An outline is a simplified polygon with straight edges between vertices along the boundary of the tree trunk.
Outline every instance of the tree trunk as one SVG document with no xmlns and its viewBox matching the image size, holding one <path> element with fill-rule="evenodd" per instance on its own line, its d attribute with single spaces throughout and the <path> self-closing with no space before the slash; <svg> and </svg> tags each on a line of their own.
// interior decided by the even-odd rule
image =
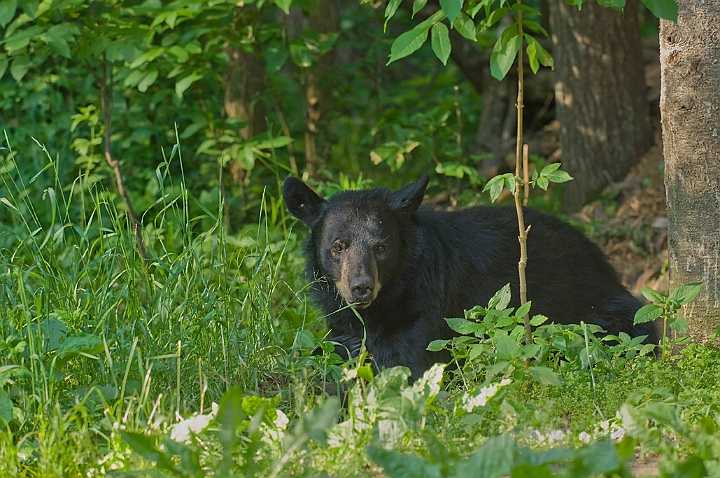
<svg viewBox="0 0 720 478">
<path fill-rule="evenodd" d="M 560 125 L 560 141 L 562 149 L 563 167 L 576 179 L 565 186 L 564 207 L 568 210 L 577 210 L 585 203 L 597 197 L 606 185 L 623 177 L 637 158 L 651 146 L 652 140 L 640 38 L 637 17 L 637 0 L 628 0 L 624 14 L 598 5 L 594 2 L 585 2 L 580 11 L 562 1 L 551 1 L 551 20 L 555 62 L 556 84 L 556 112 Z"/>
<path fill-rule="evenodd" d="M 678 0 L 679 10 L 678 22 L 661 21 L 660 35 L 661 91 L 660 107 L 662 120 L 668 214 L 668 236 L 670 289 L 673 290 L 686 283 L 702 281 L 704 286 L 696 300 L 683 307 L 683 315 L 689 322 L 689 333 L 700 343 L 720 325 L 720 123 L 720 29 L 720 3 L 716 1 Z"/>
</svg>

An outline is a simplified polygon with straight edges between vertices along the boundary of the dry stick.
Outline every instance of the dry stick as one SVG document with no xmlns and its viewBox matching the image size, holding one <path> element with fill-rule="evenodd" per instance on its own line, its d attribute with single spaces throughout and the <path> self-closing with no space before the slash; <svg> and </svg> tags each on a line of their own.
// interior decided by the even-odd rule
<svg viewBox="0 0 720 478">
<path fill-rule="evenodd" d="M 116 183 L 118 191 L 126 206 L 130 223 L 135 235 L 138 250 L 144 262 L 147 262 L 147 252 L 142 241 L 142 232 L 130 199 L 124 184 L 124 180 L 120 166 L 119 161 L 113 158 L 110 147 L 111 143 L 111 134 L 110 113 L 107 98 L 107 62 L 103 53 L 103 76 L 102 81 L 98 78 L 90 63 L 86 61 L 100 89 L 101 108 L 103 116 L 104 128 L 105 157 L 107 162 L 115 172 Z"/>
<path fill-rule="evenodd" d="M 520 285 L 520 300 L 521 306 L 527 302 L 527 286 L 525 274 L 527 262 L 527 235 L 530 228 L 525 228 L 521 197 L 522 167 L 523 130 L 524 92 L 523 69 L 522 39 L 523 37 L 522 10 L 518 10 L 517 24 L 518 26 L 518 34 L 521 40 L 521 46 L 518 52 L 518 79 L 517 114 L 516 170 L 515 174 L 518 179 L 515 180 L 521 184 L 516 184 L 514 195 L 519 227 L 520 259 L 518 266 Z M 532 337 L 529 314 L 526 314 L 524 318 L 525 334 L 525 340 L 528 345 L 532 343 Z M 516 0 L 518 5 L 522 5 L 522 0 Z"/>
<path fill-rule="evenodd" d="M 528 144 L 523 144 L 523 167 L 524 189 L 523 206 L 527 206 L 529 198 L 529 189 L 530 185 L 529 180 L 529 148 Z"/>
</svg>

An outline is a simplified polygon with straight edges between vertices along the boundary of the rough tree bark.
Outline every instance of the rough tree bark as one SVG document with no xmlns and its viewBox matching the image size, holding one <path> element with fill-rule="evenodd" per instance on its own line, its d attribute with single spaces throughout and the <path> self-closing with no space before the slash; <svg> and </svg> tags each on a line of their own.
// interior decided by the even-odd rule
<svg viewBox="0 0 720 478">
<path fill-rule="evenodd" d="M 697 340 L 703 342 L 720 324 L 720 60 L 720 1 L 677 0 L 679 7 L 678 23 L 661 21 L 660 35 L 661 91 L 660 107 L 662 122 L 668 214 L 668 236 L 670 287 L 673 290 L 686 283 L 702 281 L 704 286 L 696 300 L 684 306 L 683 312 L 689 323 L 689 333 Z"/>
<path fill-rule="evenodd" d="M 628 0 L 624 14 L 598 5 L 594 2 L 584 2 L 581 11 L 563 1 L 551 1 L 551 19 L 556 78 L 556 113 L 561 127 L 559 136 L 562 149 L 563 167 L 576 179 L 565 186 L 564 207 L 568 210 L 578 210 L 584 203 L 597 197 L 604 187 L 624 176 L 637 158 L 651 146 L 652 140 L 637 15 L 637 0 Z"/>
</svg>

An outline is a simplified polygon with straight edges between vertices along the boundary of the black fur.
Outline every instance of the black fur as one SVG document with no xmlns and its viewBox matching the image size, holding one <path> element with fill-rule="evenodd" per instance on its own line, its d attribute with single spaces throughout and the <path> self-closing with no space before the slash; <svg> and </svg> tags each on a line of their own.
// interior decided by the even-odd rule
<svg viewBox="0 0 720 478">
<path fill-rule="evenodd" d="M 518 228 L 515 208 L 481 206 L 454 212 L 442 212 L 420 206 L 428 180 L 425 175 L 421 180 L 393 193 L 384 188 L 341 192 L 326 200 L 319 197 L 297 178 L 289 177 L 283 185 L 283 196 L 289 211 L 312 229 L 305 246 L 308 279 L 314 281 L 311 294 L 327 315 L 332 337 L 356 354 L 365 335 L 367 348 L 378 368 L 407 365 L 415 379 L 436 362 L 448 362 L 448 355 L 424 350 L 432 340 L 451 338 L 455 334 L 444 321 L 444 317 L 463 317 L 464 311 L 476 305 L 486 305 L 494 293 L 509 282 L 512 288 L 514 306 L 518 306 L 519 284 L 517 266 L 519 258 Z M 526 225 L 530 225 L 527 269 L 528 299 L 532 301 L 532 314 L 544 314 L 557 323 L 595 323 L 612 334 L 649 335 L 648 341 L 657 342 L 656 334 L 651 324 L 633 325 L 633 316 L 642 305 L 620 282 L 600 249 L 577 230 L 555 217 L 527 208 L 524 212 Z"/>
</svg>

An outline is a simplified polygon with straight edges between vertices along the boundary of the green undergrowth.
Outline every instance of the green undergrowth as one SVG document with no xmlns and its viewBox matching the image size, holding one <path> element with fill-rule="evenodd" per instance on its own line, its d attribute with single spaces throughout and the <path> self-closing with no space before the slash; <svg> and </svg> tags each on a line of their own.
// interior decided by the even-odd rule
<svg viewBox="0 0 720 478">
<path fill-rule="evenodd" d="M 421 380 L 408 384 L 409 371 L 399 367 L 376 374 L 360 360 L 342 365 L 331 353 L 311 356 L 311 350 L 323 345 L 324 320 L 308 301 L 296 224 L 286 214 L 277 190 L 267 191 L 254 223 L 230 234 L 226 229 L 220 198 L 200 201 L 189 193 L 181 176 L 170 174 L 182 160 L 177 145 L 157 167 L 157 200 L 143 216 L 143 240 L 150 254 L 146 263 L 140 257 L 120 199 L 100 182 L 82 176 L 70 184 L 60 184 L 57 163 L 47 154 L 47 167 L 31 178 L 19 174 L 22 153 L 0 150 L 0 476 L 348 476 L 445 477 L 638 476 L 632 464 L 639 455 L 648 459 L 662 476 L 719 476 L 720 352 L 711 346 L 688 345 L 662 362 L 648 348 L 624 336 L 613 342 L 595 339 L 593 326 L 554 326 L 537 317 L 533 345 L 524 345 L 517 324 L 524 312 L 508 309 L 506 292 L 449 324 L 465 335 L 454 341 L 432 344 L 452 350 L 457 362 L 431 369 Z"/>
</svg>

